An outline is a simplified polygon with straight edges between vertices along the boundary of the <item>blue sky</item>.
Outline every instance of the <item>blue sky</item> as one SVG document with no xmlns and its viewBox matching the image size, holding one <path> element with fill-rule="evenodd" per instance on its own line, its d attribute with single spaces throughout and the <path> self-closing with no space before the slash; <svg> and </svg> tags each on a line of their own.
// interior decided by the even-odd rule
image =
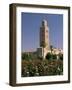
<svg viewBox="0 0 72 90">
<path fill-rule="evenodd" d="M 22 33 L 21 36 L 21 46 L 22 52 L 25 51 L 31 51 L 36 50 L 37 47 L 38 49 L 39 45 L 39 32 L 42 20 L 45 19 L 48 21 L 49 33 L 50 44 L 57 48 L 63 48 L 63 15 L 57 14 L 50 14 L 36 13 L 26 13 L 22 12 L 21 17 L 21 26 L 22 24 L 21 29 L 22 30 L 21 33 Z"/>
</svg>

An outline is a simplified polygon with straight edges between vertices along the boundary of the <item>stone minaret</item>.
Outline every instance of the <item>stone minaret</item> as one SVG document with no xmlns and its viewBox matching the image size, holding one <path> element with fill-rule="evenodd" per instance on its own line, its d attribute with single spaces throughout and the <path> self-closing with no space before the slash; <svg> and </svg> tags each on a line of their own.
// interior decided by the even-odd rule
<svg viewBox="0 0 72 90">
<path fill-rule="evenodd" d="M 42 47 L 44 48 L 44 56 L 45 56 L 50 48 L 49 39 L 49 31 L 48 24 L 46 20 L 43 20 L 41 24 L 40 31 L 40 47 Z M 43 43 L 45 46 L 43 47 Z"/>
</svg>

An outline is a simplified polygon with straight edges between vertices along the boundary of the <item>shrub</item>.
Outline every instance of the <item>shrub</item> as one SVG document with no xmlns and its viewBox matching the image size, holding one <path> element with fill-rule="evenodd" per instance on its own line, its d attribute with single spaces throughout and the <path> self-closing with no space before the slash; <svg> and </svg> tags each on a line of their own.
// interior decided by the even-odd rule
<svg viewBox="0 0 72 90">
<path fill-rule="evenodd" d="M 46 58 L 47 59 L 51 59 L 52 58 L 52 54 L 51 53 L 47 53 Z"/>
<path fill-rule="evenodd" d="M 29 58 L 28 54 L 24 53 L 22 55 L 22 60 L 29 60 Z"/>
<path fill-rule="evenodd" d="M 57 59 L 57 55 L 55 53 L 53 56 L 52 54 L 53 59 Z"/>
<path fill-rule="evenodd" d="M 60 61 L 61 60 L 63 60 L 63 54 L 59 54 Z"/>
<path fill-rule="evenodd" d="M 21 67 L 22 71 L 22 77 L 26 77 L 31 76 L 29 77 L 34 76 L 45 76 L 58 75 L 62 75 L 63 73 L 63 61 L 61 60 L 48 60 L 50 61 L 46 60 L 42 60 L 44 61 L 38 60 L 29 61 L 27 60 L 23 60 L 22 63 L 22 69 Z"/>
</svg>

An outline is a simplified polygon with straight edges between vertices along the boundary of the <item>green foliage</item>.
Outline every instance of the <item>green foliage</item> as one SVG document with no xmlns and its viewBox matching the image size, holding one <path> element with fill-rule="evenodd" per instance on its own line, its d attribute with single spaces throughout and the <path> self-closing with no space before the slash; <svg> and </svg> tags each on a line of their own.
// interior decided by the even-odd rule
<svg viewBox="0 0 72 90">
<path fill-rule="evenodd" d="M 53 59 L 57 59 L 57 55 L 55 54 L 52 55 Z"/>
<path fill-rule="evenodd" d="M 47 52 L 46 59 L 50 60 L 53 59 L 57 59 L 57 55 L 56 54 L 48 53 Z"/>
<path fill-rule="evenodd" d="M 59 56 L 60 60 L 63 60 L 63 54 L 60 53 Z"/>
<path fill-rule="evenodd" d="M 28 65 L 29 76 L 34 76 L 35 74 L 35 69 L 33 65 L 31 64 Z"/>
<path fill-rule="evenodd" d="M 52 54 L 51 53 L 47 53 L 46 58 L 46 59 L 50 60 L 52 56 Z"/>
<path fill-rule="evenodd" d="M 35 53 L 29 52 L 31 53 L 22 53 L 22 60 L 32 60 L 37 59 L 37 54 Z"/>
<path fill-rule="evenodd" d="M 29 58 L 28 54 L 24 53 L 22 55 L 22 60 L 28 60 Z"/>
<path fill-rule="evenodd" d="M 63 61 L 61 60 L 49 60 L 51 61 L 45 60 L 43 61 L 39 60 L 35 60 L 33 61 L 22 61 L 22 77 L 26 77 L 31 76 L 29 77 L 34 76 L 38 76 L 36 75 L 41 76 L 45 76 L 58 75 L 62 75 L 63 73 Z"/>
<path fill-rule="evenodd" d="M 51 53 L 47 53 L 46 57 L 47 58 L 43 60 L 42 58 L 38 58 L 36 52 L 32 52 L 34 53 L 31 52 L 29 53 L 22 53 L 22 63 L 21 67 L 22 65 L 21 72 L 22 70 L 21 76 L 24 77 L 39 76 L 44 76 L 59 75 L 63 75 L 63 54 L 60 53 L 59 55 L 59 59 L 57 61 L 57 56 L 56 55 Z"/>
<path fill-rule="evenodd" d="M 38 59 L 43 60 L 43 57 L 38 57 Z"/>
</svg>

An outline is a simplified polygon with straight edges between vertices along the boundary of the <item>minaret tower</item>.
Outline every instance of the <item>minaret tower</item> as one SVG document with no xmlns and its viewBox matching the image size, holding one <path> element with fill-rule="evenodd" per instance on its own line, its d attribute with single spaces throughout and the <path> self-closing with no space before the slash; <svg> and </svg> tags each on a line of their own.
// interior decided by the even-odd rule
<svg viewBox="0 0 72 90">
<path fill-rule="evenodd" d="M 44 49 L 44 55 L 45 57 L 47 53 L 50 48 L 49 39 L 49 31 L 48 24 L 46 20 L 43 20 L 41 24 L 40 31 L 40 47 L 43 47 Z"/>
</svg>

